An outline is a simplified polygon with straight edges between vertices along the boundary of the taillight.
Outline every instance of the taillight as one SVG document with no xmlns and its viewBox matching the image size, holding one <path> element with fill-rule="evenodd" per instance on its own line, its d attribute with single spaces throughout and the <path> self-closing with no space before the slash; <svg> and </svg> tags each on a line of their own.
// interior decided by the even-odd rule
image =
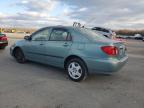
<svg viewBox="0 0 144 108">
<path fill-rule="evenodd" d="M 106 53 L 107 55 L 112 56 L 116 56 L 118 53 L 118 48 L 114 46 L 105 46 L 101 47 L 102 51 Z"/>
<path fill-rule="evenodd" d="M 0 36 L 0 40 L 4 41 L 7 40 L 7 37 L 5 36 L 1 37 Z"/>
</svg>

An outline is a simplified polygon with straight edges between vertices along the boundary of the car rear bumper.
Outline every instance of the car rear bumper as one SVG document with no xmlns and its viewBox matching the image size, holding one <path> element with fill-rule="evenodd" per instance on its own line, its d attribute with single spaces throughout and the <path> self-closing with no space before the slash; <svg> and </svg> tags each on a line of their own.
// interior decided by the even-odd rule
<svg viewBox="0 0 144 108">
<path fill-rule="evenodd" d="M 101 59 L 92 59 L 90 58 L 86 59 L 86 63 L 89 71 L 89 73 L 97 73 L 110 74 L 114 72 L 116 72 L 120 70 L 127 62 L 128 60 L 128 56 L 125 56 L 125 57 L 119 60 L 117 59 L 112 58 L 108 59 L 103 59 L 105 60 Z"/>
<path fill-rule="evenodd" d="M 7 41 L 5 42 L 0 41 L 0 47 L 7 46 L 8 46 L 8 42 Z"/>
</svg>

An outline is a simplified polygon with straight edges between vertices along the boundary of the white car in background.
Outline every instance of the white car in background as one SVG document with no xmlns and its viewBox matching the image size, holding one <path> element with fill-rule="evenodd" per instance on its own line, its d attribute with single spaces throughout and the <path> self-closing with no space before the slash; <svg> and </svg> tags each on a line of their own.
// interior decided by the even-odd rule
<svg viewBox="0 0 144 108">
<path fill-rule="evenodd" d="M 143 40 L 143 36 L 140 34 L 135 34 L 134 37 L 134 39 L 139 40 Z"/>
<path fill-rule="evenodd" d="M 144 35 L 142 40 L 143 42 L 144 40 Z"/>
<path fill-rule="evenodd" d="M 116 33 L 113 31 L 112 30 L 100 27 L 93 27 L 92 30 L 97 32 L 98 33 L 102 34 L 102 35 L 111 39 L 113 39 L 113 37 L 116 37 Z"/>
<path fill-rule="evenodd" d="M 100 27 L 96 27 L 92 28 L 92 30 L 103 35 L 104 36 L 108 38 L 116 41 L 120 41 L 124 43 L 125 45 L 126 43 L 126 39 L 124 39 L 117 37 L 116 33 L 110 29 L 108 29 Z"/>
</svg>

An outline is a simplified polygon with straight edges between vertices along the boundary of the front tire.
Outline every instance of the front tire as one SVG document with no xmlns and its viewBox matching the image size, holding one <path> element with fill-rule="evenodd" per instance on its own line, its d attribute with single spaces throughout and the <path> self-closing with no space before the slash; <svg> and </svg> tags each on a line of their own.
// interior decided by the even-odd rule
<svg viewBox="0 0 144 108">
<path fill-rule="evenodd" d="M 88 71 L 87 72 L 87 68 L 85 64 L 82 60 L 78 58 L 73 58 L 75 59 L 71 59 L 70 62 L 69 60 L 66 66 L 66 68 L 68 76 L 72 81 L 79 82 L 86 79 Z"/>
<path fill-rule="evenodd" d="M 5 49 L 6 46 L 1 46 L 0 49 Z"/>
<path fill-rule="evenodd" d="M 17 62 L 20 63 L 25 63 L 26 61 L 23 51 L 19 48 L 18 48 L 14 50 L 14 56 Z"/>
</svg>

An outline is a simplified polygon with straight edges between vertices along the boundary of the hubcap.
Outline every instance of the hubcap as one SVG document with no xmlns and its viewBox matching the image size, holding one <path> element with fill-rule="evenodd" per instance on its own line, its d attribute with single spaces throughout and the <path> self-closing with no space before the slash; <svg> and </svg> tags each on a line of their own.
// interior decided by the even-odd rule
<svg viewBox="0 0 144 108">
<path fill-rule="evenodd" d="M 82 69 L 80 65 L 76 62 L 71 62 L 73 63 L 70 63 L 68 67 L 68 71 L 71 78 L 72 77 L 73 79 L 77 79 L 81 77 L 82 73 Z"/>
</svg>

